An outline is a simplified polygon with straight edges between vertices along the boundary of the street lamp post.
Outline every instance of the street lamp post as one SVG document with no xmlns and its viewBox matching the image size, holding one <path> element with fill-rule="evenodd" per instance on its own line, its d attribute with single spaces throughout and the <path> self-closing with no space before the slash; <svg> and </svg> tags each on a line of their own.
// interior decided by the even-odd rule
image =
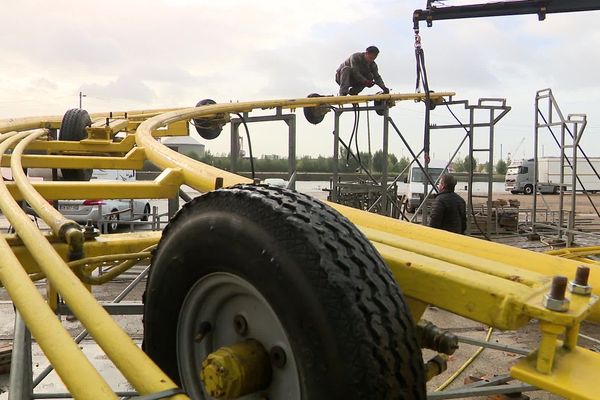
<svg viewBox="0 0 600 400">
<path fill-rule="evenodd" d="M 79 107 L 81 110 L 82 106 L 82 99 L 83 97 L 87 97 L 87 95 L 80 91 L 79 94 Z"/>
</svg>

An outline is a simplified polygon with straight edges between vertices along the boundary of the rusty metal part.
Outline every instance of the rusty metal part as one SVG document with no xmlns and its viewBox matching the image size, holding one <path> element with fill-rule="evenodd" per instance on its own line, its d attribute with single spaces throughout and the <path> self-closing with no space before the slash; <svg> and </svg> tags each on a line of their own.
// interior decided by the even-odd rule
<svg viewBox="0 0 600 400">
<path fill-rule="evenodd" d="M 202 369 L 200 373 L 200 378 L 203 382 L 206 390 L 210 396 L 219 399 L 234 399 L 257 391 L 266 388 L 270 382 L 272 373 L 268 353 L 258 341 L 250 339 L 243 342 L 220 348 L 208 356 L 202 363 Z"/>
<path fill-rule="evenodd" d="M 458 349 L 458 337 L 452 333 L 441 329 L 429 321 L 421 320 L 417 325 L 417 338 L 421 347 L 433 350 L 444 354 L 451 355 Z"/>
<path fill-rule="evenodd" d="M 566 312 L 569 308 L 570 301 L 565 297 L 565 293 L 567 285 L 567 278 L 564 276 L 555 276 L 552 281 L 550 292 L 544 296 L 543 305 L 548 309 L 554 311 L 561 312 Z"/>
<path fill-rule="evenodd" d="M 592 291 L 592 286 L 588 285 L 590 270 L 590 268 L 586 266 L 579 266 L 577 269 L 575 279 L 569 282 L 567 286 L 568 289 L 571 293 L 586 296 L 591 295 Z"/>
</svg>

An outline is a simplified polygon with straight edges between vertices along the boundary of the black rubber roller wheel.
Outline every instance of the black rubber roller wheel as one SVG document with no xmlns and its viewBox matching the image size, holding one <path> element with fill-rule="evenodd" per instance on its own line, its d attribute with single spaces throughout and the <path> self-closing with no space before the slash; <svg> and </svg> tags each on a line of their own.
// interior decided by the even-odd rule
<svg viewBox="0 0 600 400">
<path fill-rule="evenodd" d="M 368 240 L 347 219 L 325 204 L 305 195 L 285 189 L 268 186 L 241 185 L 211 192 L 188 202 L 166 227 L 153 259 L 144 297 L 144 351 L 194 399 L 209 398 L 199 378 L 202 360 L 219 348 L 252 339 L 259 342 L 271 356 L 272 378 L 258 392 L 249 394 L 243 399 L 422 399 L 426 399 L 422 355 L 416 340 L 414 325 L 402 294 L 385 263 Z"/>
<path fill-rule="evenodd" d="M 312 124 L 318 124 L 322 122 L 328 110 L 326 106 L 317 106 L 313 107 L 304 107 L 303 111 L 304 115 L 308 122 Z M 325 97 L 316 93 L 312 93 L 307 96 L 308 98 L 319 97 Z"/>
<path fill-rule="evenodd" d="M 91 119 L 89 114 L 86 110 L 80 109 L 69 109 L 64 115 L 61 123 L 61 127 L 59 133 L 59 140 L 66 141 L 79 141 L 88 137 L 87 136 L 86 127 L 91 126 Z M 64 180 L 77 181 L 89 181 L 91 178 L 93 170 L 91 169 L 63 169 L 61 171 Z"/>
<path fill-rule="evenodd" d="M 201 119 L 194 119 L 194 125 L 196 130 L 201 137 L 205 139 L 210 140 L 217 138 L 220 134 L 222 130 L 222 125 L 213 123 L 209 120 Z M 216 104 L 215 100 L 209 99 L 204 99 L 199 101 L 196 105 L 196 107 L 205 105 Z"/>
</svg>

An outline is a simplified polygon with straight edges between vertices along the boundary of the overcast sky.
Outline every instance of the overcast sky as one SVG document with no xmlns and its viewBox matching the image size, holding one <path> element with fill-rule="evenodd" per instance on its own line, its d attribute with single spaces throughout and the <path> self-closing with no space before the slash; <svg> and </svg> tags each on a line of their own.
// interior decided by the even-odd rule
<svg viewBox="0 0 600 400">
<path fill-rule="evenodd" d="M 335 69 L 349 54 L 377 44 L 381 51 L 377 63 L 387 85 L 395 92 L 413 92 L 415 79 L 414 39 L 412 29 L 412 10 L 425 7 L 426 0 L 340 0 L 291 2 L 251 0 L 220 0 L 44 1 L 23 0 L 4 2 L 0 32 L 0 118 L 57 114 L 78 106 L 78 92 L 85 92 L 84 107 L 91 112 L 129 109 L 192 106 L 200 99 L 211 98 L 219 102 L 301 97 L 310 93 L 333 94 L 339 90 L 333 79 Z M 496 126 L 495 158 L 513 151 L 513 159 L 532 155 L 535 91 L 552 87 L 564 114 L 586 113 L 589 121 L 582 143 L 589 156 L 599 156 L 600 106 L 599 74 L 600 12 L 551 14 L 541 23 L 535 15 L 434 22 L 433 28 L 421 27 L 431 90 L 457 92 L 456 99 L 505 98 L 513 110 Z M 298 155 L 331 155 L 333 118 L 331 113 L 321 126 L 309 125 L 298 111 Z M 418 151 L 423 141 L 423 105 L 404 101 L 391 110 L 391 115 L 411 145 Z M 287 129 L 283 123 L 250 126 L 255 154 L 287 154 Z M 465 133 L 458 131 L 432 133 L 432 151 L 434 158 L 447 159 Z M 373 152 L 381 146 L 381 119 L 371 112 L 370 119 Z M 213 153 L 228 153 L 228 134 L 205 144 Z M 389 149 L 399 156 L 408 154 L 394 132 Z M 362 116 L 359 136 L 361 150 L 367 150 L 366 116 Z M 343 137 L 348 138 L 354 117 L 348 112 L 343 118 Z M 545 155 L 558 154 L 547 133 L 543 139 Z M 433 120 L 451 122 L 448 111 L 438 106 Z M 447 5 L 474 3 L 448 0 Z M 363 93 L 376 93 L 376 86 Z M 464 111 L 459 117 L 466 120 Z"/>
</svg>

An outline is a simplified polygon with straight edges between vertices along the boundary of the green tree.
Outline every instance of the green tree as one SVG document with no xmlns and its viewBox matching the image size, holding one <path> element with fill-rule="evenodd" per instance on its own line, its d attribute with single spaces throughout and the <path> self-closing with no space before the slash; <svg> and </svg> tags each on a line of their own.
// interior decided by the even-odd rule
<svg viewBox="0 0 600 400">
<path fill-rule="evenodd" d="M 382 150 L 379 150 L 374 153 L 373 158 L 373 167 L 375 171 L 379 172 L 383 171 L 385 159 L 384 161 L 384 155 Z"/>
<path fill-rule="evenodd" d="M 183 154 L 188 157 L 198 161 L 202 161 L 198 154 L 194 151 L 190 151 Z"/>
<path fill-rule="evenodd" d="M 508 166 L 506 162 L 502 159 L 498 161 L 496 165 L 496 173 L 503 175 L 505 175 L 507 171 Z"/>
<path fill-rule="evenodd" d="M 379 150 L 374 153 L 373 158 L 373 169 L 378 172 L 382 172 L 384 164 L 384 156 L 382 150 Z M 398 162 L 397 157 L 393 154 L 389 153 L 387 160 L 387 165 L 388 171 L 394 171 L 394 168 Z"/>
<path fill-rule="evenodd" d="M 408 158 L 407 157 L 403 157 L 395 163 L 392 168 L 392 171 L 398 173 L 403 172 L 410 162 Z M 408 174 L 408 171 L 404 172 Z"/>
<path fill-rule="evenodd" d="M 465 168 L 463 160 L 457 159 L 459 160 L 454 161 L 452 166 L 454 171 L 457 172 L 465 172 Z"/>
<path fill-rule="evenodd" d="M 463 164 L 463 171 L 466 172 L 471 171 L 475 171 L 477 166 L 477 160 L 474 158 L 472 158 L 468 155 L 464 157 Z"/>
</svg>

